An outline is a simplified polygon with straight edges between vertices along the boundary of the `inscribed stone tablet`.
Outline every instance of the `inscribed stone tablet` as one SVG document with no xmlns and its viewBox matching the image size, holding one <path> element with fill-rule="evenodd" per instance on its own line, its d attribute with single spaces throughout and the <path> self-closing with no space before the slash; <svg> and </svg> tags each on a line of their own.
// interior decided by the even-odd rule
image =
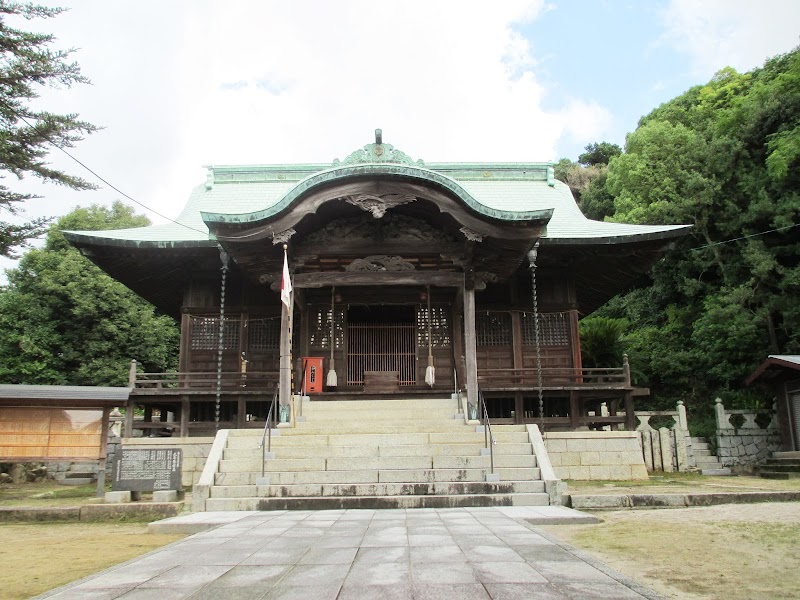
<svg viewBox="0 0 800 600">
<path fill-rule="evenodd" d="M 163 449 L 121 449 L 116 454 L 114 462 L 114 476 L 112 484 L 112 491 L 140 491 L 181 490 L 181 480 L 182 450 L 177 448 L 165 448 Z"/>
</svg>

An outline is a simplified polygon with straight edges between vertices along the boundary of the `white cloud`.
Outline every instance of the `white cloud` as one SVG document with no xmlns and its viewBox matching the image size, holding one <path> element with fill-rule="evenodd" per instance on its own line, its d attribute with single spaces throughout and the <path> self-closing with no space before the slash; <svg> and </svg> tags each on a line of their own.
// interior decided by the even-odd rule
<svg viewBox="0 0 800 600">
<path fill-rule="evenodd" d="M 672 0 L 662 16 L 667 30 L 664 40 L 677 50 L 690 56 L 695 74 L 707 80 L 717 71 L 730 65 L 741 72 L 749 70 L 763 63 L 767 57 L 790 51 L 800 43 L 800 3 L 796 0 L 764 0 L 757 2 L 750 0 Z"/>
<path fill-rule="evenodd" d="M 171 218 L 178 214 L 193 186 L 205 180 L 202 165 L 333 161 L 372 141 L 373 129 L 382 127 L 385 141 L 415 157 L 430 161 L 531 161 L 556 159 L 556 142 L 565 135 L 595 140 L 609 119 L 605 110 L 583 98 L 562 109 L 543 109 L 546 90 L 536 76 L 536 57 L 516 26 L 537 18 L 550 9 L 543 0 L 506 0 L 489 4 L 482 0 L 409 0 L 399 3 L 358 0 L 325 1 L 253 1 L 71 0 L 69 12 L 34 26 L 57 36 L 56 48 L 79 47 L 75 57 L 94 84 L 45 94 L 42 104 L 51 110 L 72 112 L 107 128 L 77 145 L 73 154 L 126 193 Z M 34 188 L 47 197 L 27 204 L 28 216 L 63 214 L 75 206 L 121 198 L 120 194 L 106 187 L 98 192 L 75 192 L 54 186 Z M 91 179 L 76 164 L 54 152 L 52 164 Z"/>
</svg>

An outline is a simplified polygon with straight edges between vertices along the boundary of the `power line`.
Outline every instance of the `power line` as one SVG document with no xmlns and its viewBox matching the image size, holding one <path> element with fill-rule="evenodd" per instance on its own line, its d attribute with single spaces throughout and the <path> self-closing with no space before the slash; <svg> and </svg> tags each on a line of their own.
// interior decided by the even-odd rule
<svg viewBox="0 0 800 600">
<path fill-rule="evenodd" d="M 87 165 L 75 157 L 62 147 L 46 136 L 43 136 L 52 146 L 59 150 L 72 160 L 82 167 L 100 181 L 110 188 L 141 207 L 166 220 L 183 227 L 202 234 L 208 237 L 208 232 L 200 230 L 175 220 L 159 212 L 140 202 L 112 184 Z M 9 110 L 28 126 L 34 129 L 34 126 L 22 115 L 11 106 L 4 102 L 0 101 Z"/>
<path fill-rule="evenodd" d="M 707 244 L 693 248 L 688 249 L 687 251 L 693 251 L 711 247 L 730 243 L 764 235 L 771 233 L 790 229 L 795 227 L 800 226 L 800 223 L 794 224 L 769 230 L 751 234 L 727 240 Z"/>
</svg>

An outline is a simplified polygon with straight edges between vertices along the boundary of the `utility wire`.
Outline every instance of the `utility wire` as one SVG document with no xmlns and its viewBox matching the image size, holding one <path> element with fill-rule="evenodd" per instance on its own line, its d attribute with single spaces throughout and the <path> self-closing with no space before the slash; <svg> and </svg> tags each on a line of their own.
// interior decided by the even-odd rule
<svg viewBox="0 0 800 600">
<path fill-rule="evenodd" d="M 208 237 L 208 231 L 203 231 L 175 220 L 138 201 L 112 184 L 84 163 L 71 154 L 60 145 L 54 142 L 46 136 L 43 136 L 53 147 L 59 150 L 72 160 L 82 167 L 100 181 L 110 188 L 141 207 L 166 220 L 183 227 L 202 234 Z M 18 118 L 31 128 L 35 128 L 28 120 L 11 106 L 4 102 L 0 101 L 9 110 Z"/>
<path fill-rule="evenodd" d="M 87 165 L 75 157 L 61 146 L 45 136 L 44 137 L 48 142 L 90 173 L 96 178 L 110 188 L 141 207 L 160 217 L 177 225 L 202 234 L 207 236 L 209 231 L 203 231 L 175 220 L 138 201 L 112 184 Z M 765 231 L 751 234 L 727 240 L 712 243 L 688 249 L 687 251 L 693 251 L 726 244 L 785 230 L 791 229 L 800 225 L 799 223 L 794 224 Z M 11 106 L 0 100 L 4 106 L 30 127 L 34 127 L 29 121 Z M 262 232 L 254 232 L 254 233 L 237 236 L 231 236 L 231 239 L 244 239 L 258 235 Z"/>
<path fill-rule="evenodd" d="M 731 239 L 707 244 L 693 248 L 688 249 L 687 251 L 693 251 L 711 247 L 730 243 L 764 235 L 771 233 L 790 229 L 795 227 L 800 226 L 800 223 L 794 224 L 769 230 L 767 231 L 759 232 Z"/>
</svg>

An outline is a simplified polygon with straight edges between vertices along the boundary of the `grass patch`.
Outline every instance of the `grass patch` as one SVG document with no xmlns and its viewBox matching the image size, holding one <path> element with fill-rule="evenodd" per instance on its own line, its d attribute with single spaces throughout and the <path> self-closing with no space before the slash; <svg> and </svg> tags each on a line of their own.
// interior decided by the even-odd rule
<svg viewBox="0 0 800 600">
<path fill-rule="evenodd" d="M 96 484 L 91 484 L 76 486 L 69 486 L 61 485 L 53 481 L 44 481 L 36 483 L 4 484 L 0 486 L 0 507 L 19 507 L 23 506 L 38 507 L 54 507 L 102 502 L 102 498 L 96 497 Z"/>
<path fill-rule="evenodd" d="M 712 507 L 712 509 L 685 509 L 602 512 L 603 523 L 589 526 L 544 527 L 552 534 L 595 555 L 604 562 L 668 597 L 706 598 L 728 600 L 796 598 L 800 583 L 800 548 L 796 545 L 800 535 L 800 503 L 789 503 L 776 505 Z M 748 520 L 756 514 L 756 521 Z"/>
<path fill-rule="evenodd" d="M 125 561 L 180 539 L 185 536 L 148 534 L 145 525 L 124 523 L 82 523 L 46 523 L 4 524 L 0 529 L 0 563 L 4 564 L 0 572 L 0 595 L 11 600 L 29 598 Z"/>
<path fill-rule="evenodd" d="M 733 476 L 708 476 L 695 472 L 676 472 L 652 475 L 646 480 L 617 481 L 611 480 L 581 481 L 567 480 L 567 491 L 579 494 L 647 493 L 669 493 L 747 491 L 800 491 L 800 479 L 788 480 L 774 480 L 745 475 Z"/>
</svg>

